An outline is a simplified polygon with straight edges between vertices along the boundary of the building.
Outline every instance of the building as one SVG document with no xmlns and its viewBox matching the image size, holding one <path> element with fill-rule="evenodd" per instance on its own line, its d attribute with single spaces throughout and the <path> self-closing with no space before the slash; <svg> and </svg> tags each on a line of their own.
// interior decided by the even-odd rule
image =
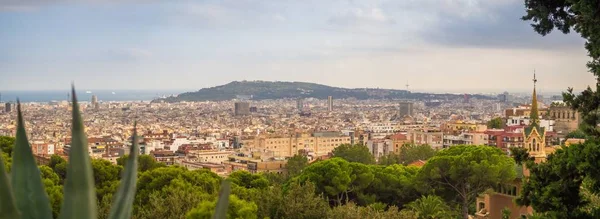
<svg viewBox="0 0 600 219">
<path fill-rule="evenodd" d="M 304 102 L 303 99 L 297 99 L 296 102 L 296 107 L 299 112 L 303 112 L 304 103 L 302 102 Z"/>
<path fill-rule="evenodd" d="M 443 137 L 443 148 L 445 148 L 457 145 L 487 145 L 489 141 L 488 139 L 489 135 L 483 132 L 462 132 L 464 133 L 456 134 L 444 134 Z"/>
<path fill-rule="evenodd" d="M 234 110 L 235 116 L 239 116 L 248 115 L 250 114 L 250 104 L 247 102 L 236 102 L 234 105 Z"/>
<path fill-rule="evenodd" d="M 10 102 L 6 102 L 5 105 L 4 111 L 7 113 L 10 113 L 12 110 L 12 104 Z"/>
<path fill-rule="evenodd" d="M 98 100 L 96 95 L 92 95 L 91 100 L 91 106 L 96 110 L 100 109 L 99 108 L 99 105 Z"/>
<path fill-rule="evenodd" d="M 368 140 L 366 144 L 366 145 L 369 150 L 369 151 L 375 158 L 377 160 L 381 157 L 389 154 L 394 152 L 394 145 L 392 140 L 388 139 L 379 139 L 375 140 Z"/>
<path fill-rule="evenodd" d="M 563 103 L 553 103 L 549 108 L 547 118 L 554 120 L 554 131 L 557 133 L 558 137 L 564 138 L 569 133 L 578 129 L 579 124 L 581 120 L 579 113 L 567 106 Z"/>
<path fill-rule="evenodd" d="M 34 155 L 51 155 L 55 154 L 55 145 L 42 142 L 35 142 L 35 141 L 31 144 L 31 148 Z"/>
<path fill-rule="evenodd" d="M 273 157 L 291 157 L 299 153 L 300 150 L 304 151 L 312 156 L 320 156 L 330 154 L 337 146 L 344 144 L 350 144 L 351 142 L 350 137 L 339 132 L 316 132 L 311 134 L 299 133 L 288 136 L 283 136 L 279 137 L 275 136 L 272 137 L 268 136 L 259 136 L 241 141 L 244 148 L 259 150 L 265 150 L 273 153 Z"/>
<path fill-rule="evenodd" d="M 413 103 L 411 102 L 400 102 L 399 107 L 399 115 L 400 117 L 411 116 L 411 118 L 414 114 Z"/>
<path fill-rule="evenodd" d="M 437 130 L 410 130 L 407 134 L 409 141 L 414 144 L 421 145 L 425 144 L 430 146 L 435 149 L 439 149 L 443 148 L 443 134 L 441 131 Z"/>
<path fill-rule="evenodd" d="M 499 185 L 493 188 L 493 192 L 483 194 L 477 198 L 476 205 L 476 218 L 481 219 L 498 219 L 502 218 L 502 213 L 503 209 L 508 208 L 511 213 L 510 218 L 525 218 L 533 213 L 532 207 L 519 206 L 515 203 L 515 199 L 519 196 L 522 186 L 522 180 L 529 176 L 529 172 L 525 166 L 515 165 L 515 170 L 517 173 L 517 178 L 513 181 L 503 185 Z M 545 128 L 540 125 L 540 115 L 539 115 L 535 85 L 537 81 L 534 75 L 534 88 L 532 98 L 532 103 L 530 109 L 530 116 L 531 121 L 529 125 L 525 126 L 523 132 L 519 134 L 522 139 L 521 147 L 525 147 L 528 151 L 530 157 L 533 157 L 536 163 L 545 162 L 547 155 L 553 152 L 555 148 L 546 146 L 546 137 L 547 133 Z"/>
<path fill-rule="evenodd" d="M 190 150 L 187 154 L 186 160 L 192 162 L 205 163 L 209 163 L 220 164 L 225 161 L 226 161 L 230 158 L 227 157 L 231 155 L 235 152 L 231 151 L 212 151 L 194 150 Z"/>
<path fill-rule="evenodd" d="M 387 137 L 389 138 L 386 138 L 392 140 L 393 149 L 393 153 L 399 154 L 402 147 L 403 146 L 406 144 L 410 143 L 410 141 L 406 135 L 399 133 L 397 133 L 395 134 Z"/>
<path fill-rule="evenodd" d="M 333 100 L 332 96 L 328 96 L 328 111 L 333 111 Z"/>
</svg>

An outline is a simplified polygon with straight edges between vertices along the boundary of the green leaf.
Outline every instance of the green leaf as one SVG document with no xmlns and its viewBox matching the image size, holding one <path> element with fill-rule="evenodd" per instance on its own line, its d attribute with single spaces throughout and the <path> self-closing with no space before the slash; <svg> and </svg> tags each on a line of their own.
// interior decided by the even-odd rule
<svg viewBox="0 0 600 219">
<path fill-rule="evenodd" d="M 213 216 L 213 219 L 224 219 L 227 217 L 227 213 L 229 202 L 229 198 L 231 183 L 229 180 L 224 180 L 221 184 L 221 189 L 219 195 L 219 199 L 218 199 L 216 208 L 215 213 Z"/>
<path fill-rule="evenodd" d="M 17 208 L 21 214 L 21 218 L 41 219 L 46 218 L 52 218 L 52 212 L 47 194 L 44 189 L 39 169 L 32 153 L 31 148 L 26 135 L 20 101 L 17 105 L 18 117 L 18 125 L 14 150 L 13 153 L 11 176 L 11 184 L 13 187 Z"/>
<path fill-rule="evenodd" d="M 122 176 L 121 183 L 114 199 L 111 210 L 110 209 L 109 219 L 130 219 L 132 212 L 132 207 L 135 195 L 136 187 L 138 160 L 139 151 L 136 124 L 134 124 L 134 130 L 132 140 L 132 145 L 130 149 L 130 153 Z"/>
<path fill-rule="evenodd" d="M 73 85 L 72 90 L 72 134 L 71 147 L 69 156 L 69 160 L 67 168 L 67 178 L 64 187 L 64 199 L 59 218 L 66 219 L 93 219 L 97 218 L 97 204 L 92 169 L 88 151 L 87 138 L 85 134 L 74 87 Z"/>
<path fill-rule="evenodd" d="M 19 213 L 16 207 L 15 202 L 14 196 L 12 192 L 9 180 L 6 171 L 2 157 L 0 155 L 0 195 L 0 210 L 0 219 L 10 219 L 19 218 Z"/>
</svg>

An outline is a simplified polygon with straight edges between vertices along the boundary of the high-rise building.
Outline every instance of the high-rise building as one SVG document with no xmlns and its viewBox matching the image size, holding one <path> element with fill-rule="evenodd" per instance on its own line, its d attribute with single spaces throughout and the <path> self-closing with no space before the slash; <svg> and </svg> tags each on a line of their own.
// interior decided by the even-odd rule
<svg viewBox="0 0 600 219">
<path fill-rule="evenodd" d="M 91 100 L 91 106 L 96 110 L 100 109 L 99 108 L 99 105 L 98 100 L 96 95 L 92 95 Z"/>
<path fill-rule="evenodd" d="M 411 102 L 400 102 L 399 107 L 399 115 L 400 117 L 409 116 L 413 116 L 414 111 L 413 108 L 413 103 Z"/>
<path fill-rule="evenodd" d="M 234 106 L 234 112 L 236 116 L 249 115 L 250 113 L 250 106 L 248 102 L 236 102 Z"/>
<path fill-rule="evenodd" d="M 333 111 L 333 100 L 332 96 L 328 96 L 328 111 Z"/>
<path fill-rule="evenodd" d="M 12 104 L 10 102 L 6 102 L 8 103 L 5 103 L 5 107 L 4 110 L 7 114 L 8 113 L 12 111 Z"/>
<path fill-rule="evenodd" d="M 304 103 L 303 104 L 303 99 L 297 99 L 296 103 L 297 107 L 297 110 L 301 112 L 303 111 Z"/>
</svg>

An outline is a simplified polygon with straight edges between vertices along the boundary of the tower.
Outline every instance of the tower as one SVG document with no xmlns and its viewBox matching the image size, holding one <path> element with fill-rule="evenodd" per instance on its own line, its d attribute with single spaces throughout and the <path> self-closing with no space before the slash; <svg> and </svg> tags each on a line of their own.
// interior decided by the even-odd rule
<svg viewBox="0 0 600 219">
<path fill-rule="evenodd" d="M 300 112 L 304 111 L 303 110 L 304 105 L 303 100 L 304 99 L 300 98 L 296 100 L 297 110 Z"/>
<path fill-rule="evenodd" d="M 411 102 L 400 102 L 399 105 L 399 115 L 401 118 L 407 116 L 413 116 L 414 113 L 413 108 L 413 103 Z"/>
<path fill-rule="evenodd" d="M 333 111 L 333 100 L 332 96 L 328 96 L 328 111 Z"/>
<path fill-rule="evenodd" d="M 534 158 L 536 163 L 543 162 L 546 157 L 545 148 L 546 144 L 545 139 L 546 132 L 545 128 L 540 126 L 536 88 L 537 78 L 536 80 L 535 71 L 534 72 L 533 82 L 534 86 L 532 96 L 532 100 L 530 112 L 530 120 L 529 125 L 525 128 L 523 133 L 524 137 L 524 147 L 528 150 L 530 157 Z"/>
</svg>

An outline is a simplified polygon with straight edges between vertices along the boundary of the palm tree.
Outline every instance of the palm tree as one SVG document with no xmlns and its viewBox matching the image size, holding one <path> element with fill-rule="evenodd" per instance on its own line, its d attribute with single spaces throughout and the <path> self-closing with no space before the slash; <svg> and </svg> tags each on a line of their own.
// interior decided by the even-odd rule
<svg viewBox="0 0 600 219">
<path fill-rule="evenodd" d="M 439 196 L 431 195 L 427 195 L 429 196 L 424 196 L 408 204 L 407 207 L 411 210 L 417 213 L 419 219 L 431 219 L 452 218 L 452 212 L 447 204 Z"/>
</svg>

